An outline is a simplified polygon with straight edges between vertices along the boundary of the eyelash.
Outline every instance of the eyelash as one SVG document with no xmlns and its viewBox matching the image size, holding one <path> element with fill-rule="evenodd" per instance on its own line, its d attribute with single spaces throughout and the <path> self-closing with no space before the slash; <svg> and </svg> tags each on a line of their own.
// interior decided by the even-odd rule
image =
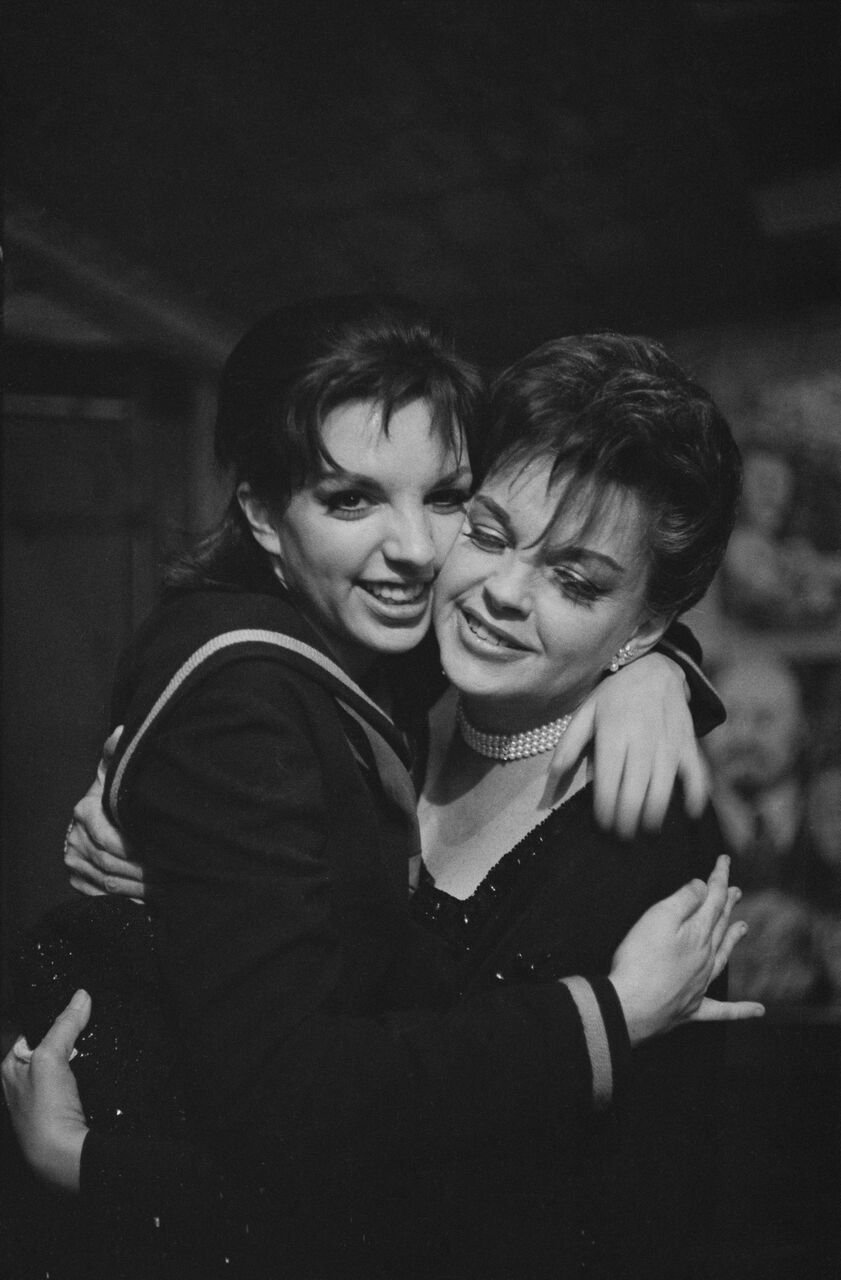
<svg viewBox="0 0 841 1280">
<path fill-rule="evenodd" d="M 429 495 L 427 500 L 428 504 L 434 507 L 443 507 L 453 512 L 463 511 L 470 496 L 469 489 L 454 487 L 436 491 Z"/>
<path fill-rule="evenodd" d="M 379 501 L 377 497 L 366 494 L 359 490 L 345 490 L 329 494 L 324 500 L 327 511 L 331 514 L 347 520 L 361 519 Z M 426 499 L 426 504 L 434 508 L 439 514 L 448 514 L 462 511 L 469 497 L 469 490 L 461 488 L 451 488 L 432 492 Z M 358 499 L 362 505 L 352 507 L 345 504 Z"/>
<path fill-rule="evenodd" d="M 566 571 L 555 571 L 555 576 L 560 588 L 574 603 L 589 607 L 593 605 L 603 596 L 604 592 L 592 583 Z"/>
<path fill-rule="evenodd" d="M 507 541 L 500 535 L 493 531 L 468 521 L 464 531 L 464 536 L 475 545 L 478 549 L 492 553 L 504 551 L 508 545 Z"/>
<path fill-rule="evenodd" d="M 369 505 L 363 505 L 356 507 L 350 507 L 343 505 L 355 499 L 361 499 L 363 504 L 369 504 L 374 500 L 358 490 L 347 490 L 332 493 L 325 498 L 325 505 L 328 513 L 347 520 L 355 520 L 363 517 L 369 509 Z"/>
<path fill-rule="evenodd" d="M 594 584 L 565 569 L 553 571 L 554 580 L 565 595 L 575 603 L 587 607 L 594 605 L 605 593 Z M 509 544 L 502 536 L 495 531 L 468 522 L 463 535 L 480 550 L 493 554 L 504 551 Z"/>
</svg>

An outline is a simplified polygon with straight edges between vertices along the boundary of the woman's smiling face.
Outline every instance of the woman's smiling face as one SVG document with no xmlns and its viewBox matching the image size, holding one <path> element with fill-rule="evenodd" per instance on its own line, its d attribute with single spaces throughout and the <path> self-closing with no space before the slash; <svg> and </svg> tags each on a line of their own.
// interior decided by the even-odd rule
<svg viewBox="0 0 841 1280">
<path fill-rule="evenodd" d="M 305 613 L 349 672 L 359 678 L 378 655 L 405 652 L 417 645 L 427 631 L 431 616 L 433 583 L 463 521 L 464 506 L 470 491 L 471 475 L 466 456 L 434 429 L 426 403 L 415 401 L 394 412 L 385 435 L 379 406 L 361 401 L 341 406 L 326 416 L 321 439 L 336 468 L 326 467 L 318 479 L 294 494 L 282 515 L 270 519 L 277 545 L 264 545 L 273 555 L 279 575 L 299 601 Z"/>
<path fill-rule="evenodd" d="M 647 619 L 645 603 L 646 574 L 644 548 L 646 517 L 636 496 L 617 488 L 607 494 L 598 517 L 588 522 L 580 500 L 555 515 L 564 482 L 547 489 L 548 466 L 536 461 L 525 468 L 493 475 L 470 502 L 463 528 L 440 575 L 436 590 L 435 625 L 446 675 L 462 693 L 472 721 L 486 730 L 514 732 L 573 711 L 598 681 L 621 646 L 631 642 L 635 656 L 650 647 L 663 631 L 663 623 Z"/>
</svg>

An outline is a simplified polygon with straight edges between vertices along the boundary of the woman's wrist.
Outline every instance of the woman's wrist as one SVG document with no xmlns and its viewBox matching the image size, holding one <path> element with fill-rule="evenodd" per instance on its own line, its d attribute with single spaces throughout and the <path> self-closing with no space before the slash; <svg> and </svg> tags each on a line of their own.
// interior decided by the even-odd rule
<svg viewBox="0 0 841 1280">
<path fill-rule="evenodd" d="M 52 1134 L 49 1145 L 28 1153 L 32 1167 L 42 1179 L 55 1188 L 70 1194 L 78 1195 L 81 1188 L 81 1170 L 82 1150 L 89 1131 L 86 1126 L 72 1122 L 57 1133 Z"/>
<path fill-rule="evenodd" d="M 616 993 L 624 1018 L 630 1045 L 633 1047 L 663 1031 L 666 1021 L 665 1017 L 653 1013 L 650 1000 L 641 999 L 638 985 L 625 979 L 622 974 L 613 971 L 608 979 Z"/>
</svg>

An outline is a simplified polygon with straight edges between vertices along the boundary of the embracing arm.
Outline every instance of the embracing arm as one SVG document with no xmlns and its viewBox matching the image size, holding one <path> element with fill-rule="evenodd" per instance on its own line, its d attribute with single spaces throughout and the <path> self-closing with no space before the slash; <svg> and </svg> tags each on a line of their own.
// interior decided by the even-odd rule
<svg viewBox="0 0 841 1280">
<path fill-rule="evenodd" d="M 724 706 L 701 668 L 701 650 L 691 631 L 683 624 L 673 623 L 652 652 L 601 683 L 579 710 L 554 755 L 547 778 L 548 803 L 578 765 L 582 755 L 592 747 L 594 774 L 594 807 L 600 825 L 630 839 L 640 825 L 648 831 L 659 831 L 668 808 L 676 780 L 680 779 L 688 812 L 697 818 L 703 810 L 709 796 L 709 772 L 696 740 L 724 720 Z M 132 860 L 130 848 L 102 811 L 102 784 L 122 730 L 117 728 L 106 743 L 94 783 L 75 808 L 65 843 L 64 859 L 73 889 L 85 894 L 115 893 L 140 899 L 146 896 L 144 868 Z"/>
<path fill-rule="evenodd" d="M 110 823 L 103 810 L 103 794 L 105 778 L 122 734 L 122 726 L 118 726 L 105 742 L 95 778 L 87 792 L 75 806 L 64 842 L 64 864 L 68 872 L 71 887 L 78 892 L 90 896 L 113 894 L 143 900 L 146 895 L 145 874 L 143 868 L 131 859 L 128 848 L 119 831 Z"/>
<path fill-rule="evenodd" d="M 676 780 L 681 780 L 685 804 L 692 817 L 699 817 L 709 797 L 708 770 L 696 739 L 725 719 L 722 703 L 700 668 L 701 651 L 689 628 L 676 622 L 665 633 L 655 650 L 604 678 L 580 707 L 554 755 L 547 780 L 548 802 L 574 771 L 584 753 L 592 750 L 595 815 L 601 826 L 629 840 L 640 826 L 649 831 L 659 831 L 669 806 Z"/>
<path fill-rule="evenodd" d="M 195 690 L 154 735 L 131 783 L 125 816 L 128 828 L 155 834 L 148 846 L 150 876 L 163 922 L 165 974 L 182 1026 L 195 1115 L 225 1150 L 251 1148 L 258 1159 L 273 1160 L 281 1178 L 323 1177 L 338 1151 L 353 1150 L 357 1168 L 403 1161 L 437 1161 L 492 1141 L 499 1149 L 532 1129 L 566 1134 L 593 1109 L 593 1081 L 587 1025 L 572 993 L 562 985 L 490 991 L 455 1009 L 434 1010 L 422 989 L 392 1013 L 387 1000 L 407 962 L 406 859 L 378 835 L 384 819 L 349 750 L 331 699 L 276 663 L 255 659 L 216 674 Z M 664 1005 L 660 1030 L 680 1019 L 696 970 L 677 981 L 672 1004 L 653 991 L 650 1006 Z M 648 989 L 630 982 L 632 1026 L 647 1025 Z M 614 1032 L 606 1018 L 604 1030 L 620 1075 L 626 1050 L 620 1017 Z"/>
<path fill-rule="evenodd" d="M 354 1150 L 357 1169 L 409 1158 L 436 1159 L 531 1126 L 574 1126 L 592 1107 L 590 1060 L 580 1014 L 569 992 L 558 986 L 522 994 L 490 993 L 462 1011 L 429 1011 L 424 990 L 395 1013 L 384 1010 L 384 999 L 406 962 L 406 862 L 381 836 L 376 802 L 359 773 L 327 694 L 309 703 L 294 674 L 267 660 L 244 662 L 205 681 L 156 733 L 134 775 L 123 809 L 127 828 L 147 850 L 150 886 L 162 919 L 164 973 L 181 1025 L 194 1114 L 223 1150 L 249 1150 L 292 1181 L 333 1168 L 337 1151 Z"/>
<path fill-rule="evenodd" d="M 3 1087 L 15 1131 L 28 1162 L 47 1183 L 66 1191 L 81 1191 L 102 1221 L 129 1208 L 136 1214 L 186 1216 L 217 1201 L 223 1184 L 219 1166 L 207 1147 L 184 1141 L 148 1139 L 88 1129 L 70 1063 L 74 1042 L 90 1017 L 90 998 L 79 991 L 34 1052 L 19 1039 L 2 1064 Z M 590 985 L 580 978 L 566 979 L 560 985 L 570 993 L 585 1026 L 585 1040 L 593 1057 L 592 1086 L 593 1102 L 606 1101 L 604 1087 L 617 1064 L 615 1053 L 603 1056 L 605 1032 L 611 1045 L 635 1043 L 666 1028 L 665 1017 L 674 1025 L 686 1021 L 712 1021 L 760 1014 L 762 1007 L 751 1003 L 723 1004 L 702 995 L 707 983 L 717 979 L 745 927 L 729 923 L 737 891 L 727 889 L 727 859 L 719 859 L 707 885 L 695 880 L 649 909 L 629 931 L 613 958 L 610 981 Z M 623 1035 L 623 1008 L 631 1017 L 629 1037 Z M 657 1018 L 652 1016 L 652 1002 L 660 1004 Z"/>
<path fill-rule="evenodd" d="M 611 1077 L 621 1076 L 628 1056 L 620 993 L 632 1038 L 671 1026 L 697 1007 L 715 962 L 713 939 L 694 936 L 691 920 L 706 896 L 701 885 L 687 891 L 655 929 L 670 941 L 661 952 L 637 925 L 638 942 L 617 962 L 613 980 L 492 991 L 448 1013 L 425 1009 L 423 997 L 401 1012 L 383 1013 L 383 992 L 405 956 L 405 865 L 386 868 L 375 845 L 376 819 L 349 806 L 340 778 L 345 745 L 333 760 L 304 728 L 295 680 L 283 681 L 275 664 L 239 665 L 235 681 L 210 680 L 159 736 L 133 783 L 128 802 L 129 827 L 155 833 L 146 846 L 169 944 L 164 967 L 182 1022 L 194 1109 L 219 1149 L 258 1161 L 296 1185 L 335 1167 L 335 1153 L 353 1151 L 355 1171 L 396 1161 L 445 1158 L 491 1139 L 497 1147 L 535 1126 L 568 1135 L 588 1114 L 598 1093 L 593 1039 L 609 1045 Z M 659 972 L 646 984 L 652 950 L 664 960 L 668 991 Z M 355 788 L 372 801 L 358 775 Z"/>
</svg>

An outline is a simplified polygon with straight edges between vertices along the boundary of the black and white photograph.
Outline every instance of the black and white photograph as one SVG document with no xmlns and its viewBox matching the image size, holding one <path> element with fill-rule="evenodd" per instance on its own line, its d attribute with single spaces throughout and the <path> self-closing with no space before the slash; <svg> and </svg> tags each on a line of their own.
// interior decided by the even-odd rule
<svg viewBox="0 0 841 1280">
<path fill-rule="evenodd" d="M 0 1271 L 13 1280 L 835 1280 L 841 1275 L 841 271 L 841 9 L 836 0 L 173 0 L 11 0 L 6 16 L 2 481 L 2 865 Z"/>
</svg>

